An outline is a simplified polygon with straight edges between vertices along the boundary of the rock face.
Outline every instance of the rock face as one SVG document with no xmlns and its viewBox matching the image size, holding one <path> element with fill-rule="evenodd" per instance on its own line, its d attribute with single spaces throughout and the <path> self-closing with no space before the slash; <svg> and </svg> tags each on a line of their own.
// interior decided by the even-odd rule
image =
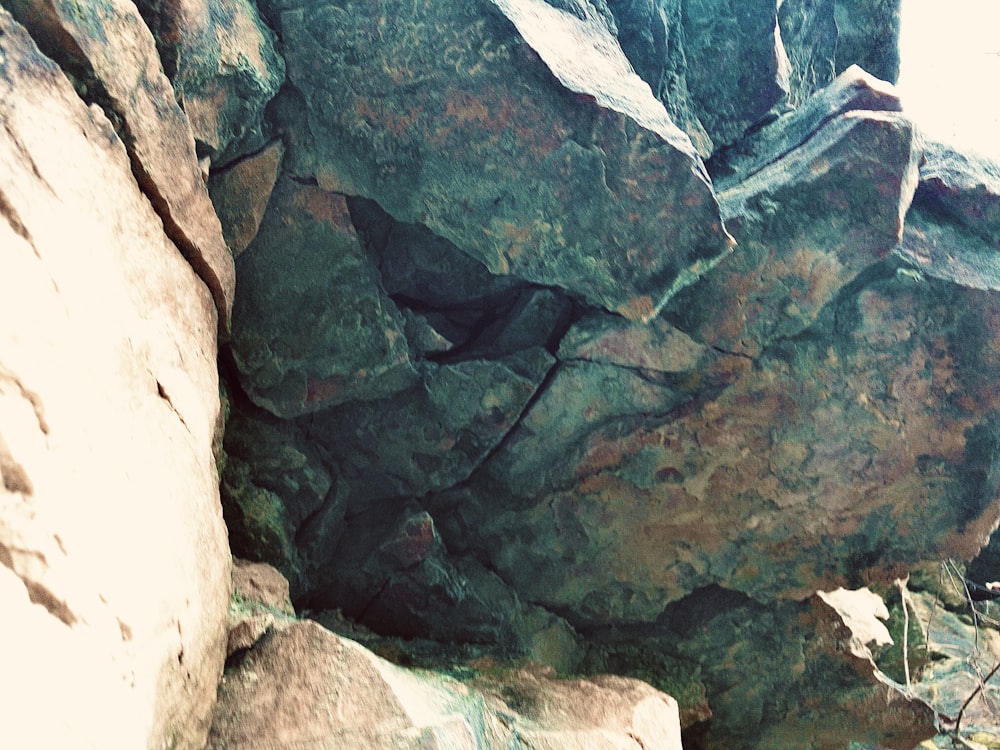
<svg viewBox="0 0 1000 750">
<path fill-rule="evenodd" d="M 372 198 L 397 219 L 423 224 L 487 266 L 490 271 L 560 288 L 581 299 L 633 319 L 650 320 L 671 295 L 705 271 L 729 249 L 706 173 L 688 138 L 674 125 L 647 85 L 635 75 L 602 16 L 582 2 L 576 14 L 533 0 L 483 0 L 469 4 L 366 2 L 336 6 L 308 2 L 272 13 L 286 44 L 289 78 L 305 99 L 305 127 L 315 147 L 294 154 L 293 169 L 328 190 Z"/>
<path fill-rule="evenodd" d="M 134 4 L 123 0 L 106 0 L 82 5 L 71 0 L 14 0 L 6 4 L 17 19 L 26 26 L 44 52 L 75 76 L 87 102 L 97 102 L 111 117 L 131 157 L 135 177 L 162 220 L 167 233 L 212 292 L 219 315 L 221 331 L 228 331 L 235 279 L 232 258 L 224 242 L 218 218 L 212 206 L 197 163 L 189 121 L 175 101 L 172 88 L 163 73 L 153 40 Z"/>
<path fill-rule="evenodd" d="M 796 745 L 811 731 L 819 747 L 841 747 L 852 739 L 903 747 L 933 733 L 923 706 L 900 698 L 884 716 L 861 719 L 888 690 L 866 658 L 857 657 L 815 591 L 890 582 L 921 562 L 976 555 L 1000 515 L 997 379 L 1000 345 L 996 315 L 996 174 L 976 162 L 920 143 L 891 85 L 853 63 L 869 64 L 891 80 L 894 54 L 874 50 L 896 34 L 896 3 L 756 3 L 497 0 L 471 4 L 274 2 L 265 11 L 284 41 L 290 82 L 270 110 L 286 151 L 260 231 L 239 258 L 224 503 L 238 552 L 274 563 L 288 576 L 296 603 L 314 610 L 337 610 L 390 637 L 462 641 L 502 657 L 529 654 L 571 671 L 626 671 L 679 698 L 685 728 L 704 748 Z M 759 673 L 836 675 L 838 713 L 801 708 L 800 695 L 829 695 L 803 677 L 761 687 Z M 870 24 L 867 11 L 882 13 L 890 24 Z"/>
<path fill-rule="evenodd" d="M 585 680 L 560 680 L 546 670 L 489 671 L 462 682 L 450 677 L 402 669 L 372 654 L 358 644 L 327 631 L 314 622 L 306 621 L 284 626 L 262 640 L 222 682 L 217 716 L 207 748 L 234 750 L 264 747 L 348 747 L 362 749 L 443 747 L 461 748 L 529 746 L 535 748 L 594 750 L 640 746 L 680 750 L 681 740 L 676 701 L 637 680 L 606 675 Z"/>
<path fill-rule="evenodd" d="M 155 39 L 166 74 L 170 78 L 177 101 L 187 115 L 201 157 L 209 157 L 214 164 L 225 164 L 242 155 L 259 150 L 266 137 L 263 110 L 284 82 L 284 59 L 277 53 L 275 35 L 260 17 L 256 4 L 250 0 L 138 0 L 137 5 Z"/>
<path fill-rule="evenodd" d="M 217 313 L 212 294 L 175 244 L 168 211 L 133 174 L 155 175 L 135 161 L 100 108 L 83 103 L 70 81 L 5 10 L 0 9 L 0 304 L 0 427 L 0 587 L 5 622 L 2 650 L 4 719 L 0 739 L 4 747 L 202 748 L 224 656 L 230 558 L 219 503 L 214 455 L 220 412 L 216 363 Z M 106 41 L 125 44 L 130 26 L 104 16 Z M 171 165 L 181 177 L 162 187 L 164 195 L 197 166 L 191 158 Z M 33 20 L 46 19 L 51 6 L 39 3 L 31 9 Z M 114 57 L 125 77 L 131 59 Z M 159 123 L 174 134 L 169 111 Z M 91 27 L 87 44 L 99 42 Z"/>
<path fill-rule="evenodd" d="M 1000 517 L 1000 169 L 918 139 L 893 90 L 898 1 L 549 0 L 397 1 L 250 0 L 5 0 L 0 16 L 0 264 L 0 311 L 11 324 L 0 336 L 0 578 L 11 637 L 5 640 L 0 746 L 202 748 L 212 720 L 210 746 L 679 747 L 681 724 L 690 747 L 843 747 L 856 742 L 908 749 L 934 732 L 932 711 L 873 666 L 890 649 L 874 594 L 833 589 L 886 586 L 918 565 L 976 555 Z M 348 621 L 381 653 L 453 674 L 408 670 L 293 614 L 288 597 L 330 626 Z M 234 551 L 257 562 L 231 565 L 218 503 L 219 480 Z M 586 677 L 563 681 L 545 668 L 498 666 L 520 658 Z M 218 675 L 229 654 L 219 710 L 210 718 Z M 47 722 L 32 711 L 55 701 L 66 709 Z M 219 367 L 229 422 L 222 439 Z M 898 678 L 899 655 L 878 662 Z"/>
</svg>

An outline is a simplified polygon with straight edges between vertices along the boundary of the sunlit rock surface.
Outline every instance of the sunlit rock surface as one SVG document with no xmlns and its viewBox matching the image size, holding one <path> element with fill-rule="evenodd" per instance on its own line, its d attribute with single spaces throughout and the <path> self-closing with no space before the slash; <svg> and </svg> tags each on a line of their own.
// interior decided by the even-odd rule
<svg viewBox="0 0 1000 750">
<path fill-rule="evenodd" d="M 190 122 L 174 98 L 174 92 L 161 67 L 154 40 L 134 4 L 125 0 L 99 0 L 82 4 L 73 0 L 12 0 L 4 5 L 26 26 L 42 50 L 74 75 L 74 83 L 84 100 L 102 107 L 128 150 L 136 180 L 162 220 L 168 237 L 175 243 L 213 294 L 223 332 L 228 330 L 235 280 L 232 258 L 222 236 L 220 223 L 211 203 L 197 162 Z"/>
<path fill-rule="evenodd" d="M 677 701 L 636 679 L 604 674 L 584 679 L 561 679 L 545 667 L 511 668 L 488 663 L 453 670 L 453 675 L 400 668 L 353 641 L 330 632 L 314 621 L 296 621 L 287 615 L 287 582 L 282 596 L 280 575 L 272 568 L 237 560 L 234 572 L 234 600 L 230 612 L 231 636 L 246 636 L 220 684 L 219 700 L 207 748 L 230 749 L 309 745 L 366 749 L 436 747 L 463 748 L 532 746 L 537 748 L 593 750 L 641 746 L 669 750 L 681 750 Z"/>
<path fill-rule="evenodd" d="M 224 656 L 230 556 L 219 506 L 218 478 L 213 451 L 220 427 L 216 345 L 217 315 L 211 292 L 187 262 L 133 176 L 134 163 L 103 111 L 82 101 L 67 78 L 5 10 L 0 10 L 0 313 L 0 557 L 0 596 L 3 618 L 0 746 L 8 747 L 125 748 L 167 747 L 197 750 L 204 745 Z M 176 163 L 178 173 L 197 169 L 192 148 L 189 161 Z M 121 32 L 115 23 L 97 27 L 110 37 Z"/>
</svg>

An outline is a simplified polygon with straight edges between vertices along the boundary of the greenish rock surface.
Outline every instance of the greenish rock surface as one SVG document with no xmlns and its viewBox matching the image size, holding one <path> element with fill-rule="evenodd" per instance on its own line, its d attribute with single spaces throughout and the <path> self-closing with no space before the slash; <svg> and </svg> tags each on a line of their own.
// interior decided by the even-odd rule
<svg viewBox="0 0 1000 750">
<path fill-rule="evenodd" d="M 852 110 L 822 121 L 797 144 L 719 193 L 724 215 L 740 246 L 698 284 L 682 293 L 666 314 L 697 339 L 728 351 L 756 355 L 777 339 L 790 337 L 809 327 L 821 311 L 858 273 L 889 253 L 901 239 L 904 218 L 917 185 L 917 163 L 920 155 L 909 120 L 895 113 Z M 805 131 L 799 120 L 786 128 L 774 123 L 782 136 Z"/>
<path fill-rule="evenodd" d="M 988 166 L 930 152 L 917 181 L 921 147 L 892 87 L 855 67 L 837 77 L 836 4 L 806 24 L 802 3 L 754 3 L 708 17 L 714 4 L 510 0 L 457 4 L 280 1 L 264 5 L 286 43 L 290 81 L 270 110 L 287 152 L 260 234 L 241 257 L 237 310 L 248 312 L 232 346 L 239 382 L 229 443 L 235 456 L 223 484 L 250 554 L 270 557 L 290 577 L 297 603 L 333 621 L 343 614 L 378 632 L 380 647 L 427 665 L 459 652 L 505 659 L 524 654 L 566 670 L 627 672 L 677 696 L 690 741 L 702 747 L 846 747 L 851 741 L 900 747 L 928 737 L 926 708 L 907 700 L 850 651 L 851 637 L 810 596 L 818 589 L 891 583 L 911 566 L 944 556 L 972 557 L 1000 515 L 994 482 L 1000 471 L 1000 339 L 994 286 L 942 259 L 923 264 L 912 234 L 953 237 L 954 257 L 988 256 L 995 193 Z M 777 24 L 794 37 L 786 70 Z M 689 137 L 710 159 L 713 189 Z M 762 89 L 742 91 L 740 65 Z M 651 87 L 630 74 L 624 53 Z M 740 243 L 727 251 L 726 230 Z"/>
<path fill-rule="evenodd" d="M 1000 290 L 1000 166 L 989 161 L 961 154 L 940 144 L 932 143 L 928 147 L 920 172 L 920 180 L 902 242 L 894 252 L 921 273 L 974 288 L 988 290 Z"/>
<path fill-rule="evenodd" d="M 250 0 L 137 0 L 137 5 L 156 41 L 163 67 L 173 86 L 175 96 L 190 120 L 200 156 L 209 156 L 214 164 L 224 164 L 260 148 L 266 140 L 264 110 L 284 81 L 285 61 L 277 51 L 277 41 L 273 32 L 261 18 L 256 3 Z"/>
<path fill-rule="evenodd" d="M 836 56 L 836 73 L 840 73 L 855 64 L 882 80 L 895 83 L 899 75 L 899 37 L 901 17 L 901 0 L 835 0 L 834 11 L 838 32 Z"/>
<path fill-rule="evenodd" d="M 401 314 L 380 287 L 377 269 L 363 248 L 343 196 L 284 178 L 277 184 L 256 238 L 238 260 L 240 284 L 234 305 L 237 319 L 233 329 L 233 350 L 245 389 L 255 402 L 278 416 L 289 417 L 352 400 L 376 398 L 400 391 L 417 378 L 409 359 Z"/>
<path fill-rule="evenodd" d="M 778 3 L 774 0 L 746 0 L 736 3 L 713 0 L 686 0 L 683 4 L 685 51 L 688 64 L 686 79 L 700 121 L 717 148 L 734 142 L 767 115 L 774 105 L 783 100 L 788 93 L 790 68 L 778 27 Z"/>
<path fill-rule="evenodd" d="M 565 290 L 568 294 L 634 319 L 650 320 L 670 296 L 710 268 L 730 247 L 705 170 L 689 139 L 676 127 L 649 88 L 633 71 L 602 17 L 583 3 L 578 15 L 535 0 L 483 0 L 468 4 L 369 2 L 334 6 L 311 3 L 271 12 L 286 44 L 289 78 L 305 98 L 306 116 L 296 129 L 307 128 L 315 147 L 312 154 L 293 157 L 299 171 L 330 190 L 372 198 L 397 219 L 422 223 L 484 264 L 490 271 Z"/>
<path fill-rule="evenodd" d="M 352 404 L 319 412 L 302 422 L 309 440 L 338 462 L 340 476 L 357 489 L 356 495 L 367 501 L 394 497 L 421 496 L 462 483 L 518 422 L 523 411 L 554 361 L 544 349 L 536 348 L 497 361 L 471 360 L 448 365 L 422 364 L 419 383 L 385 401 Z"/>
</svg>

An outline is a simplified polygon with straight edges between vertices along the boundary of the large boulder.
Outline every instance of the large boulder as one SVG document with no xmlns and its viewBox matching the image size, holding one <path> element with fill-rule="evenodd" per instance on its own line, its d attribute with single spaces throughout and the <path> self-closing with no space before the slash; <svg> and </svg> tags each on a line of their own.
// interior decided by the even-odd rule
<svg viewBox="0 0 1000 750">
<path fill-rule="evenodd" d="M 249 152 L 258 150 L 265 138 L 264 108 L 275 95 L 284 81 L 284 59 L 277 53 L 275 33 L 261 19 L 256 3 L 250 0 L 137 0 L 137 5 L 155 39 L 165 71 L 170 79 L 178 102 L 189 118 L 200 156 L 209 157 L 213 164 L 224 164 Z"/>
<path fill-rule="evenodd" d="M 671 750 L 681 749 L 676 700 L 637 680 L 606 675 L 588 679 L 562 680 L 543 670 L 493 671 L 466 682 L 430 672 L 405 670 L 381 659 L 358 644 L 327 631 L 315 622 L 305 621 L 286 626 L 265 639 L 224 679 L 208 749 L 235 750 L 265 747 L 349 747 L 358 749 L 447 747 L 462 748 L 527 746 L 549 750 L 608 750 L 638 746 Z"/>
<path fill-rule="evenodd" d="M 380 2 L 335 6 L 319 3 L 271 3 L 273 19 L 285 41 L 289 79 L 302 94 L 307 114 L 290 124 L 293 144 L 312 142 L 312 149 L 292 147 L 290 168 L 326 189 L 371 198 L 397 219 L 422 223 L 486 265 L 491 271 L 566 290 L 569 294 L 632 319 L 650 320 L 673 294 L 712 266 L 730 247 L 705 170 L 690 140 L 676 127 L 646 84 L 634 74 L 603 15 L 581 2 L 573 13 L 536 0 L 486 0 L 465 4 Z"/>
<path fill-rule="evenodd" d="M 194 140 L 188 118 L 174 99 L 174 93 L 163 71 L 152 36 L 134 4 L 125 0 L 97 0 L 85 4 L 69 0 L 12 0 L 4 4 L 29 31 L 44 52 L 74 76 L 74 82 L 86 101 L 102 107 L 128 150 L 135 178 L 162 220 L 166 232 L 211 291 L 218 311 L 221 331 L 228 331 L 235 281 L 232 257 L 223 239 L 220 223 L 211 203 L 196 157 Z"/>
<path fill-rule="evenodd" d="M 202 748 L 224 656 L 230 561 L 213 454 L 220 410 L 216 361 L 217 315 L 212 296 L 167 234 L 151 202 L 136 183 L 127 150 L 100 109 L 86 106 L 65 76 L 6 11 L 0 10 L 0 119 L 0 316 L 7 322 L 0 334 L 0 581 L 4 623 L 1 745 L 10 747 L 141 748 Z M 195 169 L 193 154 L 177 170 Z M 103 27 L 110 37 L 118 27 Z"/>
</svg>

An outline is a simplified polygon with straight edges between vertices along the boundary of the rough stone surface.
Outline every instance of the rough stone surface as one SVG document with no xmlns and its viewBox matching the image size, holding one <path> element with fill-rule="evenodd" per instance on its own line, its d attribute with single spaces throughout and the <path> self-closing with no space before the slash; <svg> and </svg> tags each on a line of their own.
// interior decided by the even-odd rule
<svg viewBox="0 0 1000 750">
<path fill-rule="evenodd" d="M 707 158 L 713 152 L 714 144 L 698 117 L 687 81 L 688 61 L 686 55 L 682 0 L 609 0 L 608 5 L 616 21 L 619 43 L 639 76 L 649 84 L 653 93 L 663 104 L 674 123 L 684 131 L 702 156 Z"/>
<path fill-rule="evenodd" d="M 284 152 L 281 142 L 276 141 L 259 152 L 240 161 L 227 170 L 212 176 L 208 186 L 211 198 L 221 223 L 223 234 L 234 257 L 238 257 L 247 247 L 257 234 L 277 179 Z"/>
<path fill-rule="evenodd" d="M 533 748 L 595 750 L 641 746 L 677 750 L 681 747 L 676 701 L 637 680 L 606 675 L 585 680 L 559 680 L 543 670 L 485 673 L 465 682 L 427 672 L 410 672 L 383 660 L 356 643 L 332 634 L 313 622 L 301 622 L 271 635 L 250 652 L 237 670 L 228 673 L 221 684 L 219 704 L 208 748 L 310 747 L 395 748 L 451 747 L 458 748 L 529 746 Z"/>
<path fill-rule="evenodd" d="M 276 186 L 258 235 L 238 260 L 240 283 L 234 307 L 233 348 L 244 388 L 255 402 L 278 416 L 289 417 L 352 400 L 377 398 L 403 389 L 415 380 L 403 331 L 404 319 L 380 287 L 377 269 L 365 253 L 351 219 L 344 196 L 284 178 Z"/>
<path fill-rule="evenodd" d="M 729 247 L 704 169 L 688 138 L 674 125 L 647 86 L 634 73 L 604 21 L 588 10 L 581 17 L 534 0 L 483 1 L 466 5 L 440 4 L 357 3 L 335 6 L 307 3 L 301 8 L 271 12 L 286 42 L 290 79 L 303 94 L 308 116 L 297 127 L 299 143 L 303 127 L 313 136 L 315 152 L 293 158 L 298 174 L 315 177 L 326 189 L 372 198 L 397 219 L 422 223 L 486 265 L 492 271 L 555 287 L 633 319 L 649 320 L 672 294 L 709 268 Z"/>
<path fill-rule="evenodd" d="M 893 83 L 897 81 L 899 73 L 899 40 L 901 5 L 900 0 L 836 0 L 834 6 L 835 18 L 837 27 L 836 74 L 856 64 L 878 78 Z"/>
<path fill-rule="evenodd" d="M 267 633 L 276 628 L 288 627 L 295 622 L 295 612 L 290 600 L 289 583 L 276 569 L 266 563 L 257 563 L 236 558 L 233 562 L 232 589 L 228 616 L 227 658 L 253 647 Z"/>
<path fill-rule="evenodd" d="M 327 560 L 342 530 L 346 498 L 330 468 L 294 425 L 280 421 L 262 410 L 236 404 L 231 414 L 224 443 L 227 458 L 222 478 L 223 507 L 233 549 L 246 556 L 272 562 L 290 581 L 294 592 L 299 595 L 305 587 L 305 578 L 312 559 Z"/>
<path fill-rule="evenodd" d="M 682 405 L 667 401 L 670 391 L 641 380 L 613 400 L 609 386 L 560 388 L 555 378 L 504 445 L 466 487 L 441 499 L 442 507 L 462 507 L 461 520 L 444 526 L 446 544 L 477 550 L 523 597 L 592 623 L 654 618 L 665 602 L 707 583 L 719 582 L 757 596 L 798 595 L 903 567 L 908 561 L 973 556 L 995 522 L 996 395 L 989 385 L 996 374 L 998 345 L 993 295 L 934 281 L 918 282 L 889 263 L 873 270 L 821 316 L 809 335 L 774 345 L 743 373 L 729 369 L 735 381 L 719 394 L 697 393 Z M 626 405 L 609 420 L 600 411 Z M 540 432 L 542 424 L 558 425 L 558 432 Z"/>
<path fill-rule="evenodd" d="M 817 596 L 802 602 L 784 602 L 764 606 L 734 592 L 712 587 L 695 592 L 667 608 L 654 626 L 627 626 L 594 633 L 583 671 L 612 671 L 646 680 L 659 689 L 678 696 L 682 724 L 688 746 L 710 749 L 802 747 L 835 750 L 855 742 L 908 750 L 935 733 L 934 712 L 921 700 L 903 697 L 901 690 L 877 670 L 869 652 L 838 612 Z M 740 674 L 753 673 L 752 684 L 741 684 Z"/>
<path fill-rule="evenodd" d="M 850 79 L 822 93 L 791 116 L 793 123 L 772 125 L 780 134 L 779 145 L 789 144 L 788 152 L 773 154 L 769 161 L 735 184 L 727 183 L 719 198 L 728 223 L 740 246 L 700 283 L 684 292 L 667 314 L 699 340 L 728 351 L 756 356 L 777 338 L 787 338 L 811 326 L 821 310 L 862 270 L 890 252 L 901 239 L 904 218 L 916 188 L 918 152 L 911 123 L 899 114 L 852 109 L 831 117 L 871 92 L 866 86 L 855 87 Z M 814 115 L 821 111 L 828 113 L 817 124 Z"/>
<path fill-rule="evenodd" d="M 4 617 L 1 745 L 8 747 L 139 748 L 202 748 L 224 656 L 230 565 L 212 450 L 220 407 L 216 366 L 216 312 L 210 294 L 164 231 L 161 221 L 133 178 L 128 154 L 105 115 L 80 101 L 69 81 L 4 10 L 0 12 L 0 317 L 8 323 L 0 333 L 0 580 Z"/>
<path fill-rule="evenodd" d="M 920 170 L 920 181 L 901 245 L 894 251 L 921 273 L 978 289 L 1000 290 L 1000 165 L 960 154 L 939 144 L 930 144 Z"/>
<path fill-rule="evenodd" d="M 748 129 L 759 122 L 788 93 L 790 68 L 777 25 L 777 3 L 773 0 L 745 0 L 739 3 L 721 2 L 717 0 L 687 0 L 683 5 L 685 48 L 688 65 L 686 79 L 700 120 L 716 147 L 734 142 Z"/>
<path fill-rule="evenodd" d="M 43 51 L 76 77 L 76 83 L 87 101 L 102 106 L 128 149 L 133 173 L 163 222 L 167 234 L 180 249 L 212 293 L 219 315 L 221 331 L 228 331 L 235 281 L 233 262 L 207 192 L 195 154 L 194 141 L 188 119 L 175 100 L 173 90 L 163 72 L 153 39 L 135 5 L 127 0 L 96 0 L 84 3 L 73 0 L 11 0 L 4 5 L 26 26 Z"/>
<path fill-rule="evenodd" d="M 892 83 L 897 81 L 899 70 L 898 40 L 900 17 L 900 0 L 878 0 L 874 2 L 860 2 L 856 0 L 783 0 L 779 9 L 779 22 L 782 38 L 790 61 L 791 75 L 789 104 L 796 106 L 817 90 L 831 82 L 836 76 L 856 64 L 877 78 Z"/>
<path fill-rule="evenodd" d="M 349 616 L 382 634 L 384 648 L 431 666 L 450 662 L 429 638 L 503 659 L 527 653 L 569 670 L 628 672 L 677 697 L 692 747 L 846 747 L 851 741 L 902 748 L 927 736 L 927 708 L 899 697 L 815 590 L 890 584 L 913 566 L 945 556 L 972 558 L 1000 517 L 1000 339 L 995 280 L 995 175 L 988 165 L 930 149 L 918 183 L 919 145 L 891 86 L 857 67 L 833 73 L 864 58 L 882 30 L 844 23 L 846 3 L 716 3 L 499 0 L 464 4 L 272 0 L 265 9 L 287 45 L 290 81 L 269 111 L 288 151 L 260 233 L 240 258 L 225 507 L 239 553 L 270 560 L 289 577 L 295 602 L 333 622 Z M 707 154 L 720 142 L 708 163 L 716 194 L 706 201 L 699 157 L 668 116 Z M 788 30 L 791 71 L 785 70 L 775 18 Z M 724 255 L 720 215 L 740 245 Z M 674 256 L 677 245 L 706 248 L 697 259 Z M 652 88 L 648 92 L 627 69 L 622 49 Z"/>
<path fill-rule="evenodd" d="M 199 146 L 199 156 L 209 156 L 214 164 L 224 164 L 244 154 L 258 150 L 265 140 L 264 108 L 275 95 L 284 81 L 284 59 L 277 53 L 275 35 L 260 17 L 257 6 L 252 0 L 137 0 L 137 5 L 154 37 L 166 72 L 172 83 L 176 98 L 190 120 L 193 134 Z"/>
</svg>

